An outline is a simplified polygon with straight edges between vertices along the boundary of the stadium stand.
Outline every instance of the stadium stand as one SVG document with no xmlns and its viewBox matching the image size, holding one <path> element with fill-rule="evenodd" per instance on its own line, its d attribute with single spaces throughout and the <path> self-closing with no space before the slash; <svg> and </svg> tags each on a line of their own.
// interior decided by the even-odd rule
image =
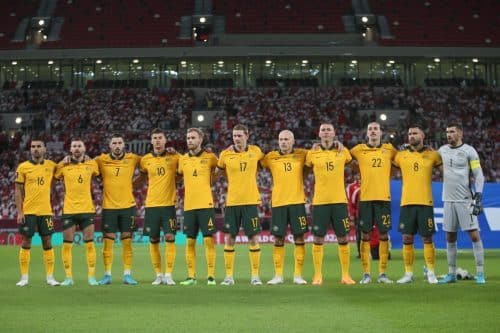
<svg viewBox="0 0 500 333">
<path fill-rule="evenodd" d="M 377 15 L 384 15 L 387 19 L 394 39 L 381 40 L 382 45 L 415 46 L 462 46 L 485 47 L 500 47 L 500 40 L 497 35 L 500 28 L 500 2 L 492 0 L 469 1 L 465 0 L 447 1 L 434 1 L 430 0 L 414 1 L 390 0 L 370 0 L 369 3 L 372 11 Z"/>
<path fill-rule="evenodd" d="M 316 33 L 320 32 L 327 33 L 338 33 L 345 32 L 342 16 L 352 12 L 350 1 L 336 0 L 332 1 L 310 0 L 303 0 L 289 1 L 285 0 L 273 1 L 242 1 L 214 0 L 214 13 L 224 15 L 226 22 L 226 33 Z"/>
<path fill-rule="evenodd" d="M 192 39 L 185 40 L 179 39 L 179 20 L 182 15 L 189 15 L 193 9 L 193 1 L 183 1 L 174 3 L 166 1 L 154 0 L 130 1 L 109 0 L 101 2 L 87 1 L 58 1 L 55 16 L 64 18 L 63 28 L 61 32 L 60 40 L 47 42 L 42 45 L 43 48 L 87 48 L 110 47 L 153 47 L 176 46 L 188 46 L 193 45 Z"/>
<path fill-rule="evenodd" d="M 500 164 L 500 130 L 498 122 L 500 91 L 490 88 L 418 88 L 408 89 L 396 87 L 379 88 L 359 87 L 317 88 L 212 89 L 207 91 L 205 100 L 213 105 L 213 110 L 224 110 L 216 118 L 208 140 L 217 152 L 231 144 L 231 127 L 237 123 L 246 123 L 251 129 L 251 142 L 259 144 L 265 152 L 276 148 L 275 138 L 280 130 L 290 127 L 295 133 L 300 146 L 309 147 L 316 138 L 316 125 L 323 120 L 332 121 L 336 126 L 338 138 L 349 148 L 364 139 L 363 129 L 370 118 L 357 116 L 356 110 L 382 108 L 409 108 L 410 118 L 402 120 L 394 138 L 385 137 L 400 145 L 404 142 L 406 126 L 414 121 L 427 124 L 427 143 L 436 148 L 445 142 L 444 129 L 448 121 L 462 121 L 465 128 L 466 140 L 478 148 L 487 181 L 500 182 L 500 174 L 498 168 Z M 31 93 L 25 97 L 17 91 L 0 93 L 0 109 L 5 111 L 14 110 L 45 110 L 41 126 L 44 138 L 49 144 L 50 158 L 59 161 L 73 136 L 82 136 L 87 145 L 89 155 L 94 156 L 107 149 L 105 137 L 114 131 L 124 132 L 130 149 L 138 150 L 136 143 L 147 143 L 150 129 L 157 126 L 166 129 L 170 145 L 183 152 L 185 129 L 191 124 L 188 115 L 194 106 L 194 96 L 191 90 L 104 89 L 79 91 L 55 90 Z M 0 208 L 3 217 L 14 218 L 13 185 L 17 163 L 27 158 L 27 145 L 30 139 L 28 132 L 19 132 L 11 136 L 3 132 L 0 136 L 1 187 L 2 199 Z M 259 186 L 264 200 L 261 209 L 261 216 L 270 216 L 269 202 L 271 185 L 271 178 L 267 172 L 261 171 L 259 178 Z M 220 179 L 213 188 L 220 208 L 224 203 L 226 183 Z M 63 187 L 58 186 L 53 199 L 56 214 L 60 214 Z M 140 215 L 143 211 L 145 188 L 136 193 Z M 312 180 L 310 176 L 306 182 L 306 189 L 309 199 L 312 189 Z M 100 213 L 100 190 L 95 186 L 97 208 Z M 147 151 L 149 147 L 142 145 L 140 151 Z"/>
</svg>

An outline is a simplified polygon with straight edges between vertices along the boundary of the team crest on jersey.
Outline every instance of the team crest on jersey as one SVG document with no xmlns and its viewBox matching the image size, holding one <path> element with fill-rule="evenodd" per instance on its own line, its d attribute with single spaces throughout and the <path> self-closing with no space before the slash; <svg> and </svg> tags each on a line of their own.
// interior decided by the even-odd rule
<svg viewBox="0 0 500 333">
<path fill-rule="evenodd" d="M 206 164 L 209 162 L 207 160 L 203 159 L 200 161 L 200 164 Z"/>
<path fill-rule="evenodd" d="M 256 156 L 254 154 L 250 153 L 248 155 L 250 158 L 254 158 Z"/>
</svg>

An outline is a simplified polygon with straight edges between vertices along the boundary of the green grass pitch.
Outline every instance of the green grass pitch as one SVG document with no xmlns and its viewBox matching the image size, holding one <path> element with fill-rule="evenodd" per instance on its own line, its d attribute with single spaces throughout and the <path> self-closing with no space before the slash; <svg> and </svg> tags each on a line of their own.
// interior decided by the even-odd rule
<svg viewBox="0 0 500 333">
<path fill-rule="evenodd" d="M 476 285 L 474 281 L 463 281 L 450 285 L 430 285 L 424 282 L 422 271 L 423 263 L 421 250 L 416 252 L 415 269 L 416 282 L 408 285 L 382 285 L 378 284 L 345 286 L 340 284 L 340 272 L 336 245 L 329 244 L 325 246 L 324 269 L 324 284 L 320 286 L 298 286 L 292 284 L 293 264 L 293 247 L 288 244 L 286 251 L 285 284 L 276 286 L 250 286 L 248 252 L 246 244 L 237 246 L 235 274 L 236 285 L 229 287 L 206 285 L 206 267 L 203 248 L 197 247 L 198 286 L 150 286 L 154 276 L 150 263 L 148 246 L 135 246 L 133 275 L 139 282 L 139 286 L 126 286 L 121 283 L 122 268 L 121 248 L 115 246 L 115 257 L 113 269 L 113 284 L 109 286 L 89 287 L 86 282 L 86 270 L 83 246 L 73 248 L 75 285 L 71 287 L 48 287 L 45 283 L 40 246 L 32 249 L 29 287 L 21 288 L 14 286 L 19 278 L 18 247 L 0 247 L 0 331 L 6 332 L 273 332 L 500 332 L 500 279 L 499 250 L 486 250 L 486 285 Z M 273 276 L 272 245 L 262 245 L 261 276 L 264 282 Z M 387 273 L 393 279 L 400 278 L 404 270 L 400 250 L 393 250 Z M 184 247 L 179 246 L 174 274 L 177 283 L 186 277 Z M 474 263 L 471 251 L 459 251 L 458 265 L 474 273 Z M 351 247 L 351 274 L 356 281 L 361 278 L 361 264 Z M 217 246 L 217 283 L 224 278 L 224 270 L 222 246 Z M 311 280 L 313 270 L 310 245 L 307 245 L 304 279 Z M 447 270 L 445 251 L 439 250 L 437 254 L 437 274 L 444 274 Z M 56 247 L 56 278 L 62 281 L 64 277 L 60 255 L 61 249 Z M 98 246 L 97 279 L 102 275 L 101 248 Z M 378 262 L 372 262 L 372 275 L 376 276 Z"/>
</svg>

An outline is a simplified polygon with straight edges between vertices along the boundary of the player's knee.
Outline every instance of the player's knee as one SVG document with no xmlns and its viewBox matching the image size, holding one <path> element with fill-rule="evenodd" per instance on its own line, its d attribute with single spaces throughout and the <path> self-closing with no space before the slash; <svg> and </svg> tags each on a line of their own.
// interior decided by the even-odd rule
<svg viewBox="0 0 500 333">
<path fill-rule="evenodd" d="M 284 244 L 284 238 L 282 237 L 277 237 L 276 235 L 274 245 L 277 246 L 283 246 Z"/>
<path fill-rule="evenodd" d="M 165 241 L 170 242 L 176 241 L 175 240 L 175 235 L 170 233 L 166 233 L 168 234 L 165 234 Z"/>
</svg>

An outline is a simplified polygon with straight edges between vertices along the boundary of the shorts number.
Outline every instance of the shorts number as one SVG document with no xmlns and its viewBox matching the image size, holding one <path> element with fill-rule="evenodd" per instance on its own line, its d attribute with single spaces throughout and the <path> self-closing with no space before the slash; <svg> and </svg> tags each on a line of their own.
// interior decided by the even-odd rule
<svg viewBox="0 0 500 333">
<path fill-rule="evenodd" d="M 382 217 L 382 224 L 387 227 L 390 227 L 391 225 L 391 219 L 390 214 L 386 214 L 388 215 L 384 215 L 380 216 Z"/>
<path fill-rule="evenodd" d="M 251 218 L 251 223 L 253 228 L 256 229 L 258 227 L 259 223 L 259 218 L 257 217 L 253 217 L 255 218 Z"/>
<path fill-rule="evenodd" d="M 301 227 L 304 228 L 307 226 L 307 220 L 305 216 L 299 216 L 298 219 L 298 221 Z"/>
<path fill-rule="evenodd" d="M 54 223 L 51 217 L 47 218 L 45 218 L 45 222 L 47 227 L 49 230 L 53 230 L 54 228 Z"/>
<path fill-rule="evenodd" d="M 207 224 L 208 226 L 209 231 L 211 229 L 213 229 L 214 225 L 212 218 L 210 218 Z"/>
<path fill-rule="evenodd" d="M 343 224 L 345 229 L 348 230 L 350 229 L 350 219 L 348 218 L 344 218 L 343 220 L 342 218 L 342 222 Z"/>
<path fill-rule="evenodd" d="M 174 230 L 176 230 L 177 226 L 177 222 L 175 218 L 170 218 L 168 221 L 171 229 Z"/>
<path fill-rule="evenodd" d="M 429 229 L 433 229 L 435 228 L 434 225 L 434 220 L 432 218 L 428 218 L 427 223 Z"/>
</svg>

